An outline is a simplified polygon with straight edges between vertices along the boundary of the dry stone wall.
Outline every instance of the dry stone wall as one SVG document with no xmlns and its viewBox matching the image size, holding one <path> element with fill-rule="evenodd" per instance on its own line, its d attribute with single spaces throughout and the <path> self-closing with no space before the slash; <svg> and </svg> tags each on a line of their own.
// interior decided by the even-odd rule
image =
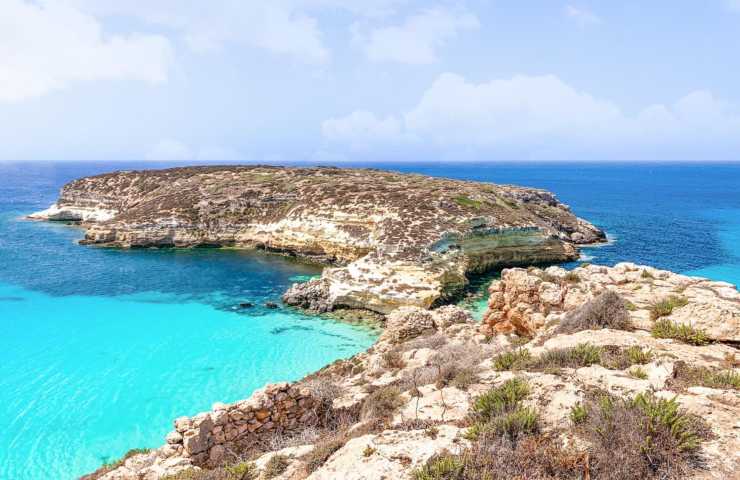
<svg viewBox="0 0 740 480">
<path fill-rule="evenodd" d="M 210 466 L 217 465 L 228 458 L 231 452 L 242 451 L 253 446 L 266 436 L 281 432 L 288 432 L 316 424 L 318 416 L 316 411 L 317 403 L 308 389 L 290 385 L 285 383 L 271 385 L 259 390 L 248 399 L 232 404 L 216 404 L 210 412 L 202 413 L 192 417 L 182 417 L 175 420 L 175 429 L 166 436 L 167 446 L 162 448 L 173 454 L 189 458 L 194 466 Z"/>
</svg>

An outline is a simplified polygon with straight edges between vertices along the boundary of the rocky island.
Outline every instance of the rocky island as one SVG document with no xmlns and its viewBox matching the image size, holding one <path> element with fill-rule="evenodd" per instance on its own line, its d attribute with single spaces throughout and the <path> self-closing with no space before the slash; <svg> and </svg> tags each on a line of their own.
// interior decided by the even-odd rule
<svg viewBox="0 0 740 480">
<path fill-rule="evenodd" d="M 409 479 L 420 480 L 577 479 L 736 479 L 740 470 L 740 372 L 740 292 L 732 285 L 628 263 L 613 266 L 585 265 L 570 271 L 557 267 L 506 268 L 490 286 L 488 306 L 483 322 L 475 322 L 464 308 L 446 304 L 465 283 L 467 275 L 489 269 L 573 260 L 579 244 L 602 241 L 604 233 L 575 216 L 551 194 L 540 190 L 366 170 L 253 167 L 209 167 L 109 174 L 75 181 L 65 187 L 57 204 L 36 218 L 80 221 L 86 229 L 85 244 L 125 247 L 223 245 L 283 252 L 328 263 L 321 279 L 295 286 L 286 295 L 287 302 L 319 312 L 343 307 L 372 309 L 384 315 L 384 331 L 374 346 L 350 359 L 340 360 L 299 381 L 269 385 L 233 405 L 218 403 L 208 412 L 177 419 L 159 449 L 137 450 L 83 478 L 87 480 L 262 480 Z"/>
<path fill-rule="evenodd" d="M 322 278 L 292 288 L 285 296 L 286 303 L 321 312 L 341 307 L 370 309 L 385 314 L 400 306 L 432 307 L 454 296 L 466 283 L 466 275 L 506 266 L 561 262 L 578 258 L 576 245 L 604 241 L 604 232 L 576 216 L 549 192 L 531 188 L 444 179 L 368 169 L 294 168 L 259 166 L 218 166 L 118 172 L 79 179 L 64 186 L 56 204 L 30 218 L 81 222 L 86 231 L 83 244 L 126 248 L 223 246 L 258 249 L 294 255 L 334 266 L 324 270 Z"/>
</svg>

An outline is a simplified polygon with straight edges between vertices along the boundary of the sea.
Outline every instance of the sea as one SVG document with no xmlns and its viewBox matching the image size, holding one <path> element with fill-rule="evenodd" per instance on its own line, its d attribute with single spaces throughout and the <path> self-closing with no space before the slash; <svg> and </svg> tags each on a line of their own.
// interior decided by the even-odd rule
<svg viewBox="0 0 740 480">
<path fill-rule="evenodd" d="M 288 285 L 320 275 L 320 268 L 277 255 L 224 249 L 153 249 L 126 251 L 77 245 L 83 233 L 77 226 L 24 220 L 24 216 L 53 204 L 62 185 L 74 178 L 116 170 L 169 167 L 173 165 L 137 162 L 28 162 L 0 164 L 0 480 L 74 479 L 122 456 L 128 449 L 160 446 L 174 418 L 210 409 L 213 402 L 231 402 L 246 397 L 266 383 L 295 380 L 335 360 L 351 356 L 371 346 L 379 333 L 373 328 L 300 314 L 287 308 L 267 309 L 266 302 L 277 302 Z M 482 163 L 478 164 L 408 163 L 371 165 L 375 167 L 445 177 L 522 185 L 551 190 L 577 214 L 607 231 L 609 243 L 583 249 L 580 261 L 606 265 L 627 261 L 740 284 L 740 163 Z M 465 305 L 480 316 L 486 298 Z"/>
</svg>

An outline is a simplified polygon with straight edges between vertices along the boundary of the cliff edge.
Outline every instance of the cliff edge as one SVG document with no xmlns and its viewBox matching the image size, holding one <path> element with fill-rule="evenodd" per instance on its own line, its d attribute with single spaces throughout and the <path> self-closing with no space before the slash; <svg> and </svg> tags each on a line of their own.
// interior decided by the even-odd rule
<svg viewBox="0 0 740 480">
<path fill-rule="evenodd" d="M 317 311 L 329 311 L 338 307 L 361 308 L 387 313 L 402 305 L 429 308 L 454 295 L 466 284 L 466 274 L 507 266 L 566 261 L 577 258 L 577 245 L 604 241 L 604 232 L 580 219 L 546 190 L 446 179 L 368 169 L 296 168 L 261 166 L 208 166 L 139 171 L 123 171 L 78 179 L 64 186 L 57 202 L 48 209 L 29 216 L 35 219 L 80 221 L 87 233 L 81 243 L 126 248 L 220 246 L 261 249 L 312 259 L 328 265 L 320 279 L 294 286 L 284 297 L 286 303 Z"/>
</svg>

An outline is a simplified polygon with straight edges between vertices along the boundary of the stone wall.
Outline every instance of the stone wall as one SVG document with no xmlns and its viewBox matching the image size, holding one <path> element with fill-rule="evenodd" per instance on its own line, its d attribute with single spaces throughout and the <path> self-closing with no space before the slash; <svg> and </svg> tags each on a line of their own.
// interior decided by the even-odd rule
<svg viewBox="0 0 740 480">
<path fill-rule="evenodd" d="M 225 460 L 229 460 L 232 452 L 245 451 L 268 436 L 283 432 L 288 432 L 316 424 L 318 419 L 317 411 L 318 403 L 309 390 L 284 383 L 267 386 L 257 391 L 248 399 L 231 404 L 214 404 L 212 411 L 199 414 L 193 417 L 182 417 L 175 420 L 175 430 L 169 433 L 166 438 L 167 443 L 162 453 L 189 458 L 192 465 L 199 466 L 215 466 Z"/>
</svg>

